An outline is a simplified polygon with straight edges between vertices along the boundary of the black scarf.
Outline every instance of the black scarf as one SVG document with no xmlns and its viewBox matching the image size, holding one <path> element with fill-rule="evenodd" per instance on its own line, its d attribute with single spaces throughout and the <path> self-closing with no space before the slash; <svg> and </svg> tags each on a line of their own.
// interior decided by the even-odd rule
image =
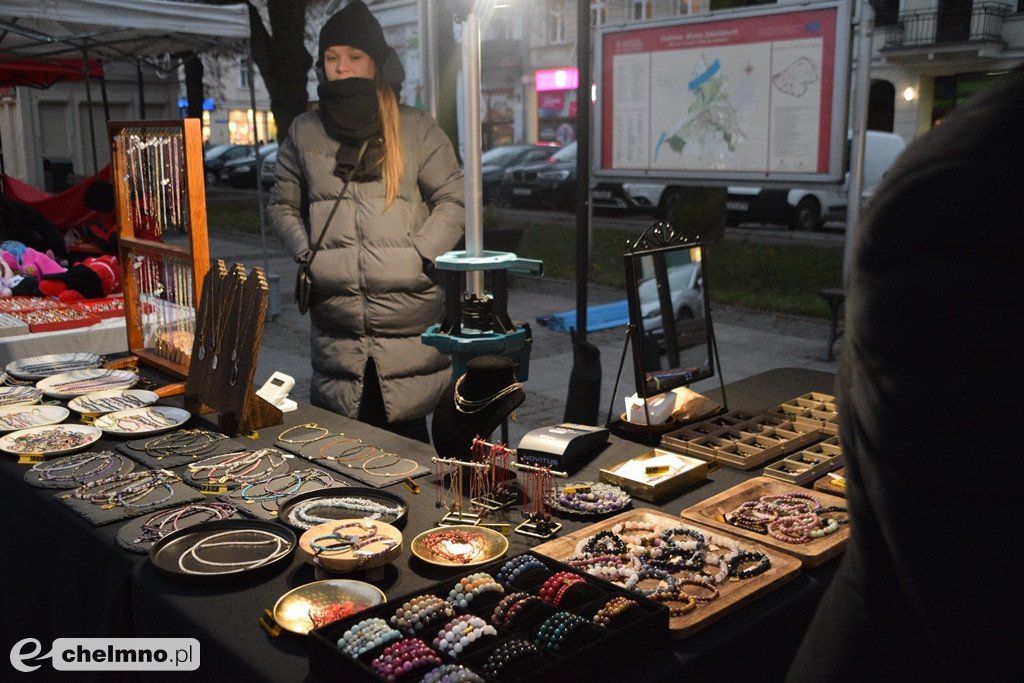
<svg viewBox="0 0 1024 683">
<path fill-rule="evenodd" d="M 336 158 L 335 175 L 344 179 L 352 172 L 354 181 L 374 180 L 381 178 L 381 164 L 384 150 L 380 123 L 379 106 L 374 81 L 363 78 L 348 78 L 321 83 L 318 88 L 319 102 L 318 113 L 328 135 L 341 143 Z M 362 142 L 367 139 L 371 140 L 358 167 L 353 171 Z"/>
</svg>

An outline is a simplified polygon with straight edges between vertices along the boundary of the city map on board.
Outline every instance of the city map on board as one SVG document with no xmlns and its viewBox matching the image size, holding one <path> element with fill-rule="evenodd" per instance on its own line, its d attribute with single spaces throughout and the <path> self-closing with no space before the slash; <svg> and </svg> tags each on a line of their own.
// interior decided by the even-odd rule
<svg viewBox="0 0 1024 683">
<path fill-rule="evenodd" d="M 606 168 L 657 170 L 817 173 L 826 172 L 828 136 L 820 133 L 831 117 L 831 74 L 827 72 L 835 35 L 816 20 L 782 18 L 773 21 L 719 22 L 632 33 L 609 42 L 611 54 L 605 57 L 611 79 L 602 130 L 611 152 L 603 163 Z"/>
</svg>

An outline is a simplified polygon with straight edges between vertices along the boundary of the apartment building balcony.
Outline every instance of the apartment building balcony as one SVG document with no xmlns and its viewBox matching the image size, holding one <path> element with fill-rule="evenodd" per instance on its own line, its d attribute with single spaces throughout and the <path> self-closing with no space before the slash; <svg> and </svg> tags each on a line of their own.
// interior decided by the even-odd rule
<svg viewBox="0 0 1024 683">
<path fill-rule="evenodd" d="M 970 4 L 950 3 L 958 6 L 936 9 L 901 12 L 894 24 L 878 28 L 884 40 L 881 52 L 888 62 L 914 66 L 923 66 L 937 63 L 982 66 L 999 58 L 1008 44 L 1003 36 L 1003 20 L 1011 11 L 1007 5 L 995 3 Z"/>
</svg>

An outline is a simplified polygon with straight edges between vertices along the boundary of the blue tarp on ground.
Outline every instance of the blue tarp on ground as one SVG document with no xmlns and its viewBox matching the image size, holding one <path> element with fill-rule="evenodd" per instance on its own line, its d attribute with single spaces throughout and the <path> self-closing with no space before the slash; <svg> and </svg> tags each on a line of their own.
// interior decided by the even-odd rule
<svg viewBox="0 0 1024 683">
<path fill-rule="evenodd" d="M 625 299 L 617 302 L 588 307 L 587 312 L 587 332 L 628 325 L 629 320 L 628 303 Z M 536 319 L 539 324 L 553 330 L 568 333 L 571 328 L 576 328 L 576 310 L 542 316 Z"/>
</svg>

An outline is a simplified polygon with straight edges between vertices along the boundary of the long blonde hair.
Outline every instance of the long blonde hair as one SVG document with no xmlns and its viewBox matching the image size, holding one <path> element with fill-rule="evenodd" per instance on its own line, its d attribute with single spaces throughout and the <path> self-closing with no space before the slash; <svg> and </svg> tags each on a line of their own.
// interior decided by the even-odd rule
<svg viewBox="0 0 1024 683">
<path fill-rule="evenodd" d="M 386 189 L 386 204 L 385 209 L 390 207 L 397 196 L 399 187 L 404 171 L 404 166 L 400 134 L 398 101 L 393 89 L 383 76 L 382 69 L 378 68 L 375 75 L 375 81 L 378 101 L 382 135 L 384 142 L 384 154 L 381 163 L 381 169 Z"/>
</svg>

